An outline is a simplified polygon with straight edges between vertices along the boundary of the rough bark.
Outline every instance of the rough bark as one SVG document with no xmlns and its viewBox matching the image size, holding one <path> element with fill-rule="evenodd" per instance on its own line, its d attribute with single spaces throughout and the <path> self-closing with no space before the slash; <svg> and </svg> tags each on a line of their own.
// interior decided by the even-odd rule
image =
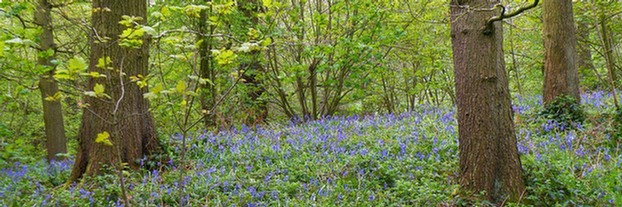
<svg viewBox="0 0 622 207">
<path fill-rule="evenodd" d="M 75 181 L 85 175 L 89 176 L 105 172 L 103 166 L 116 167 L 121 163 L 126 163 L 132 168 L 140 167 L 137 160 L 157 153 L 161 148 L 155 133 L 153 118 L 148 110 L 149 102 L 142 97 L 148 88 L 140 88 L 134 83 L 130 82 L 129 77 L 139 75 L 147 76 L 148 58 L 148 39 L 143 37 L 143 44 L 138 49 L 119 46 L 119 36 L 126 27 L 120 24 L 123 15 L 138 17 L 144 19 L 138 23 L 146 23 L 146 1 L 136 0 L 93 0 L 92 21 L 93 32 L 90 42 L 91 47 L 89 71 L 93 71 L 105 74 L 108 78 L 90 78 L 87 85 L 87 90 L 92 90 L 96 83 L 105 86 L 105 92 L 110 98 L 85 97 L 85 102 L 87 106 L 83 112 L 82 123 L 78 136 L 78 151 L 71 178 Z M 95 142 L 97 134 L 108 131 L 113 146 Z M 111 63 L 105 66 L 114 69 L 103 69 L 96 66 L 101 58 L 110 57 Z"/>
<path fill-rule="evenodd" d="M 498 12 L 492 9 L 499 1 L 481 0 L 462 1 L 451 0 L 451 30 L 458 119 L 460 170 L 460 177 L 459 182 L 463 189 L 476 193 L 485 192 L 486 199 L 499 203 L 507 198 L 511 201 L 519 198 L 525 188 L 522 178 L 522 172 L 512 116 L 508 80 L 505 69 L 502 47 L 502 28 L 500 22 L 495 22 L 491 31 L 488 35 L 484 34 L 486 21 Z M 482 10 L 474 11 L 468 8 L 476 8 Z"/>
<path fill-rule="evenodd" d="M 46 100 L 46 98 L 54 96 L 59 90 L 57 81 L 53 78 L 55 67 L 51 62 L 55 57 L 53 52 L 50 57 L 38 56 L 37 65 L 45 67 L 49 70 L 42 75 L 39 80 L 39 87 L 41 94 L 43 109 L 43 115 L 45 127 L 47 156 L 48 161 L 55 160 L 64 159 L 64 157 L 56 156 L 67 152 L 65 131 L 62 110 L 61 100 Z M 52 5 L 46 0 L 38 0 L 36 13 L 34 18 L 36 23 L 41 29 L 40 41 L 39 46 L 40 51 L 55 50 L 54 37 L 52 27 L 51 13 Z"/>
<path fill-rule="evenodd" d="M 576 99 L 578 104 L 580 99 L 579 86 L 578 71 L 576 62 L 577 58 L 577 43 L 575 35 L 575 26 L 573 16 L 572 0 L 547 0 L 543 2 L 543 28 L 545 53 L 543 97 L 545 104 L 552 102 L 557 96 L 568 95 Z"/>
</svg>

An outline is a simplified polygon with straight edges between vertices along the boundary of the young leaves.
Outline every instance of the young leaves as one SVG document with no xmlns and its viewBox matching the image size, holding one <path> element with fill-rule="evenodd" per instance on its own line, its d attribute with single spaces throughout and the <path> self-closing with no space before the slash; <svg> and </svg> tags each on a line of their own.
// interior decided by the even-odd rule
<svg viewBox="0 0 622 207">
<path fill-rule="evenodd" d="M 111 97 L 104 92 L 105 91 L 105 87 L 102 84 L 96 83 L 93 89 L 93 91 L 87 91 L 83 93 L 88 96 L 102 98 L 106 98 L 110 99 Z"/>
<path fill-rule="evenodd" d="M 78 74 L 85 70 L 88 66 L 88 65 L 84 59 L 78 56 L 77 56 L 68 60 L 65 65 L 65 68 L 57 69 L 55 72 L 54 78 L 58 80 L 66 79 L 67 80 L 74 80 L 76 74 Z"/>
<path fill-rule="evenodd" d="M 113 145 L 109 138 L 110 138 L 110 134 L 106 131 L 105 131 L 101 133 L 98 133 L 95 141 L 96 143 L 100 143 L 108 146 L 112 146 Z"/>
</svg>

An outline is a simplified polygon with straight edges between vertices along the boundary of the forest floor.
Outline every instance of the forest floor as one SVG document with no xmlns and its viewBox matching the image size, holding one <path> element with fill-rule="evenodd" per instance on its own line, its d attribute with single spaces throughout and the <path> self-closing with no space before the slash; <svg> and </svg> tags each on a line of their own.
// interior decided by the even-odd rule
<svg viewBox="0 0 622 207">
<path fill-rule="evenodd" d="M 415 111 L 399 114 L 365 116 L 333 117 L 298 125 L 272 125 L 256 129 L 244 127 L 217 133 L 197 133 L 192 136 L 185 169 L 183 201 L 188 206 L 434 206 L 460 205 L 471 199 L 466 192 L 460 192 L 457 182 L 458 158 L 457 126 L 454 109 L 422 106 Z M 588 119 L 573 130 L 564 130 L 554 123 L 540 118 L 536 115 L 542 105 L 540 97 L 515 97 L 514 111 L 517 128 L 518 145 L 528 190 L 518 205 L 551 206 L 622 206 L 622 157 L 620 149 L 608 135 L 614 110 L 611 96 L 603 92 L 595 92 L 582 95 L 582 103 Z M 92 178 L 90 182 L 66 184 L 73 162 L 70 160 L 48 164 L 43 161 L 33 164 L 16 163 L 0 168 L 0 206 L 118 206 L 122 204 L 117 176 L 109 175 Z M 179 206 L 180 195 L 178 183 L 181 171 L 175 153 L 179 152 L 179 135 L 173 135 L 168 141 L 173 158 L 166 169 L 128 172 L 128 200 L 135 206 Z M 140 162 L 144 165 L 162 164 Z"/>
</svg>

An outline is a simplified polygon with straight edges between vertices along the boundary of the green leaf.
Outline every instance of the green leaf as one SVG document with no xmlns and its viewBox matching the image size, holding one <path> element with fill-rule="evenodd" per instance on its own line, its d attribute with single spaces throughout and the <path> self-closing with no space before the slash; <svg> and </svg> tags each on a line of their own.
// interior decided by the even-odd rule
<svg viewBox="0 0 622 207">
<path fill-rule="evenodd" d="M 108 146 L 112 146 L 113 145 L 109 139 L 110 135 L 107 131 L 105 131 L 101 133 L 98 133 L 95 142 L 97 143 L 101 143 Z"/>
<path fill-rule="evenodd" d="M 163 91 L 163 86 L 161 84 L 157 84 L 156 86 L 152 88 L 152 93 L 157 94 Z"/>
<path fill-rule="evenodd" d="M 157 31 L 153 28 L 148 26 L 143 26 L 142 29 L 144 32 L 152 36 L 156 36 L 158 35 Z"/>
<path fill-rule="evenodd" d="M 110 57 L 101 57 L 103 58 L 99 58 L 96 67 L 103 69 L 113 69 L 110 66 L 112 62 Z"/>
<path fill-rule="evenodd" d="M 100 84 L 96 84 L 94 87 L 94 92 L 97 97 L 101 97 L 101 96 L 105 95 L 104 92 L 105 88 L 104 86 Z"/>
<path fill-rule="evenodd" d="M 218 64 L 221 65 L 227 65 L 233 63 L 237 56 L 232 50 L 228 50 L 226 49 L 224 50 L 219 52 L 217 56 L 215 58 Z"/>
<path fill-rule="evenodd" d="M 55 75 L 53 77 L 58 80 L 66 79 L 67 80 L 73 80 L 74 78 L 74 77 L 68 74 L 67 75 L 67 70 L 57 70 L 55 73 Z"/>
<path fill-rule="evenodd" d="M 56 92 L 53 96 L 49 96 L 44 99 L 47 101 L 55 102 L 58 101 L 62 98 L 62 93 L 59 91 L 60 92 Z"/>
<path fill-rule="evenodd" d="M 186 88 L 186 82 L 182 80 L 179 80 L 176 86 L 176 90 L 178 93 L 183 94 L 185 92 Z"/>
<path fill-rule="evenodd" d="M 84 59 L 78 56 L 76 56 L 67 61 L 67 68 L 71 75 L 71 73 L 74 73 L 79 72 L 85 70 L 88 66 L 88 65 Z"/>
</svg>

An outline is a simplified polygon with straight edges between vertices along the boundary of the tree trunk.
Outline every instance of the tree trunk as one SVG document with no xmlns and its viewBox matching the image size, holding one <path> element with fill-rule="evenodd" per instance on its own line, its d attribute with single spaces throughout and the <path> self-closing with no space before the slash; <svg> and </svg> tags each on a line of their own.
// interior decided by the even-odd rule
<svg viewBox="0 0 622 207">
<path fill-rule="evenodd" d="M 576 64 L 577 56 L 576 47 L 577 43 L 575 35 L 575 26 L 573 17 L 572 0 L 545 0 L 543 3 L 543 22 L 544 44 L 545 52 L 543 98 L 545 104 L 552 102 L 557 96 L 568 95 L 576 99 L 578 104 L 580 100 L 578 72 Z"/>
<path fill-rule="evenodd" d="M 486 21 L 499 12 L 491 8 L 500 1 L 480 0 L 463 1 L 457 0 L 451 0 L 451 31 L 456 93 L 456 103 L 458 112 L 460 172 L 459 182 L 463 189 L 476 193 L 485 191 L 485 198 L 497 203 L 501 203 L 507 198 L 511 201 L 517 200 L 524 191 L 525 187 L 522 178 L 522 170 L 518 152 L 514 126 L 512 121 L 511 102 L 502 49 L 502 28 L 500 22 L 495 22 L 492 33 L 485 35 L 484 30 Z M 476 8 L 489 11 L 473 11 L 468 8 Z"/>
<path fill-rule="evenodd" d="M 47 157 L 48 161 L 61 159 L 65 158 L 57 155 L 62 154 L 67 152 L 65 131 L 62 110 L 61 99 L 55 96 L 59 91 L 57 82 L 53 77 L 55 71 L 54 66 L 50 61 L 55 58 L 54 52 L 49 56 L 38 56 L 37 65 L 49 68 L 47 72 L 40 77 L 39 84 L 42 100 L 46 139 Z M 52 28 L 51 12 L 52 6 L 47 0 L 38 0 L 35 16 L 35 22 L 41 29 L 40 41 L 39 45 L 40 51 L 55 50 L 54 38 Z"/>
<path fill-rule="evenodd" d="M 250 53 L 251 57 L 251 61 L 247 64 L 243 64 L 243 70 L 245 70 L 242 77 L 244 79 L 248 89 L 247 95 L 250 99 L 252 117 L 248 124 L 253 124 L 264 123 L 268 115 L 267 102 L 261 99 L 266 90 L 258 74 L 265 72 L 264 67 L 260 61 L 261 51 L 255 50 Z M 256 0 L 246 0 L 242 1 L 238 1 L 238 7 L 248 21 L 246 27 L 251 28 L 258 29 L 259 24 L 259 20 L 257 16 L 260 11 L 261 6 L 261 2 Z"/>
<path fill-rule="evenodd" d="M 609 32 L 609 29 L 607 25 L 607 22 L 604 16 L 601 16 L 599 23 L 600 30 L 599 34 L 603 50 L 603 55 L 605 58 L 605 62 L 608 73 L 608 77 L 610 86 L 611 93 L 613 94 L 614 104 L 618 108 L 618 102 L 616 92 L 618 76 L 616 75 L 615 64 L 613 55 L 612 42 Z"/>
<path fill-rule="evenodd" d="M 93 90 L 96 84 L 102 84 L 105 88 L 104 92 L 111 97 L 85 97 L 86 107 L 83 113 L 82 123 L 78 136 L 78 151 L 71 177 L 74 181 L 85 175 L 89 176 L 104 173 L 104 166 L 115 167 L 122 163 L 126 163 L 132 168 L 140 167 L 137 160 L 147 156 L 153 155 L 161 150 L 160 144 L 156 137 L 153 118 L 148 110 L 149 103 L 142 95 L 147 91 L 146 87 L 141 89 L 134 83 L 129 81 L 129 77 L 139 75 L 147 76 L 148 58 L 149 58 L 147 37 L 141 37 L 142 43 L 138 48 L 123 47 L 119 45 L 119 36 L 126 27 L 119 23 L 124 15 L 132 17 L 142 17 L 137 22 L 142 24 L 146 22 L 146 1 L 138 0 L 93 0 L 92 26 L 94 31 L 90 41 L 91 49 L 89 71 L 105 74 L 108 78 L 90 78 L 86 90 Z M 96 137 L 103 132 L 109 132 L 112 146 L 101 143 L 95 142 Z M 110 63 L 102 60 L 110 58 Z M 105 63 L 104 68 L 100 68 L 102 62 Z"/>
<path fill-rule="evenodd" d="M 214 26 L 208 24 L 208 15 L 210 15 L 212 11 L 212 4 L 209 4 L 210 10 L 201 10 L 198 26 L 198 30 L 201 35 L 197 38 L 202 41 L 199 48 L 200 70 L 201 78 L 209 79 L 211 83 L 215 83 L 216 73 L 213 63 L 211 52 L 213 45 L 212 36 L 214 32 Z M 216 126 L 216 117 L 212 111 L 216 100 L 216 86 L 210 83 L 205 84 L 201 90 L 201 107 L 204 113 L 209 113 L 204 120 L 205 127 L 207 128 Z M 211 2 L 211 0 L 205 0 L 205 2 Z"/>
<path fill-rule="evenodd" d="M 578 56 L 577 63 L 578 70 L 583 70 L 587 73 L 591 73 L 595 67 L 592 60 L 592 54 L 589 46 L 589 42 L 590 30 L 585 22 L 577 22 L 577 38 L 578 40 L 582 39 L 584 41 L 577 41 L 577 52 Z"/>
</svg>

